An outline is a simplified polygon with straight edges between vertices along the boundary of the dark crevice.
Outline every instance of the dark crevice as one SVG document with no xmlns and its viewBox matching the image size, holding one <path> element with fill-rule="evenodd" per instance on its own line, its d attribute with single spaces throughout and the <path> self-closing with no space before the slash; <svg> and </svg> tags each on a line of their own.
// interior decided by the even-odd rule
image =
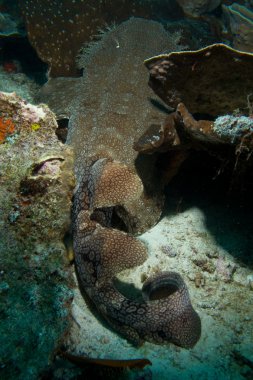
<svg viewBox="0 0 253 380">
<path fill-rule="evenodd" d="M 36 52 L 30 44 L 27 37 L 17 36 L 9 36 L 11 37 L 0 38 L 0 65 L 4 65 L 9 62 L 13 62 L 17 61 L 19 67 L 19 71 L 25 74 L 32 79 L 38 84 L 42 85 L 48 80 L 46 75 L 48 66 L 40 60 Z"/>
<path fill-rule="evenodd" d="M 68 132 L 68 128 L 69 120 L 68 118 L 65 118 L 57 120 L 58 128 L 56 130 L 56 134 L 58 138 L 62 143 L 66 143 Z"/>
<path fill-rule="evenodd" d="M 204 152 L 199 152 L 193 151 L 190 156 L 182 165 L 178 173 L 166 188 L 166 204 L 164 210 L 164 215 L 181 213 L 191 208 L 197 207 L 205 214 L 205 224 L 206 228 L 215 239 L 218 244 L 236 258 L 240 263 L 253 267 L 253 257 L 252 253 L 253 237 L 253 228 L 252 221 L 253 201 L 252 197 L 253 187 L 253 177 L 252 170 L 246 166 L 245 159 L 241 164 L 245 170 L 235 170 L 235 161 L 227 161 L 226 163 Z"/>
</svg>

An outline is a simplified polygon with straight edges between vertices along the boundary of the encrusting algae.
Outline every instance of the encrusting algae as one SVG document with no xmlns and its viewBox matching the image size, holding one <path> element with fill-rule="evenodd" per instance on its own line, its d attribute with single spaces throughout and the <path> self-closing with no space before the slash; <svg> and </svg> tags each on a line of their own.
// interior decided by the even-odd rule
<svg viewBox="0 0 253 380">
<path fill-rule="evenodd" d="M 1 143 L 5 142 L 7 137 L 11 135 L 15 132 L 15 125 L 11 119 L 0 117 L 0 143 Z"/>
</svg>

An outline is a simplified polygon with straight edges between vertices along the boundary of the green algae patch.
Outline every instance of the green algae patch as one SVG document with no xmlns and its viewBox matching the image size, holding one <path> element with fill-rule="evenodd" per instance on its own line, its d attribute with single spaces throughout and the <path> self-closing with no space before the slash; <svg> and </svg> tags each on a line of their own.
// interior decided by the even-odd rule
<svg viewBox="0 0 253 380">
<path fill-rule="evenodd" d="M 0 377 L 6 379 L 37 379 L 50 365 L 55 351 L 68 330 L 70 310 L 72 298 L 72 283 L 69 265 L 63 239 L 70 226 L 70 217 L 71 199 L 74 182 L 72 167 L 72 152 L 58 140 L 55 132 L 57 124 L 52 112 L 44 105 L 36 107 L 28 104 L 14 94 L 0 93 L 0 116 L 9 118 L 16 123 L 16 140 L 0 144 L 0 313 Z M 34 134 L 30 127 L 32 123 L 38 123 L 40 127 Z"/>
</svg>

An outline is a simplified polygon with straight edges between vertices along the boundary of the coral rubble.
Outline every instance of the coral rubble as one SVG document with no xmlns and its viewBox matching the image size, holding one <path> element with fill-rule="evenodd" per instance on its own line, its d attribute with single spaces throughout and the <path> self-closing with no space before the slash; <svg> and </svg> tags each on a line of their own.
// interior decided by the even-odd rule
<svg viewBox="0 0 253 380">
<path fill-rule="evenodd" d="M 69 308 L 72 296 L 71 283 L 63 238 L 70 225 L 70 216 L 71 196 L 74 183 L 72 167 L 73 160 L 71 150 L 58 141 L 55 132 L 57 124 L 53 114 L 46 106 L 35 106 L 27 103 L 14 93 L 0 93 L 0 120 L 10 120 L 14 127 L 12 134 L 6 137 L 0 147 L 0 274 L 1 278 L 0 301 L 1 324 L 0 329 L 0 350 L 1 374 L 2 378 L 29 379 L 37 379 L 40 372 L 46 368 L 52 358 L 52 354 L 68 325 Z"/>
</svg>

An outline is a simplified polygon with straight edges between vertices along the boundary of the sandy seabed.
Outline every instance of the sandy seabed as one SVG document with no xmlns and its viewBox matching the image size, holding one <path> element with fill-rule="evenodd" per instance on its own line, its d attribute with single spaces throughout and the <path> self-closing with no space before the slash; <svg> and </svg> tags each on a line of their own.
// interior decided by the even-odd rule
<svg viewBox="0 0 253 380">
<path fill-rule="evenodd" d="M 129 373 L 128 379 L 187 379 L 210 380 L 219 379 L 228 380 L 253 379 L 253 370 L 251 366 L 253 362 L 253 269 L 246 265 L 232 253 L 246 250 L 252 240 L 246 221 L 240 226 L 240 218 L 236 216 L 232 217 L 226 210 L 207 204 L 202 207 L 190 206 L 164 216 L 158 224 L 139 238 L 147 244 L 149 251 L 149 259 L 140 267 L 121 273 L 119 277 L 122 282 L 127 282 L 140 289 L 142 285 L 141 280 L 157 271 L 164 270 L 171 270 L 181 273 L 187 284 L 193 305 L 201 317 L 202 325 L 202 333 L 201 338 L 194 348 L 190 350 L 182 349 L 173 345 L 159 346 L 147 342 L 139 348 L 134 347 L 102 323 L 89 309 L 76 287 L 73 305 L 73 325 L 69 342 L 70 346 L 75 354 L 85 354 L 91 357 L 122 359 L 139 358 L 143 357 L 147 358 L 152 362 L 152 366 L 146 367 L 142 372 L 134 373 Z"/>
</svg>

